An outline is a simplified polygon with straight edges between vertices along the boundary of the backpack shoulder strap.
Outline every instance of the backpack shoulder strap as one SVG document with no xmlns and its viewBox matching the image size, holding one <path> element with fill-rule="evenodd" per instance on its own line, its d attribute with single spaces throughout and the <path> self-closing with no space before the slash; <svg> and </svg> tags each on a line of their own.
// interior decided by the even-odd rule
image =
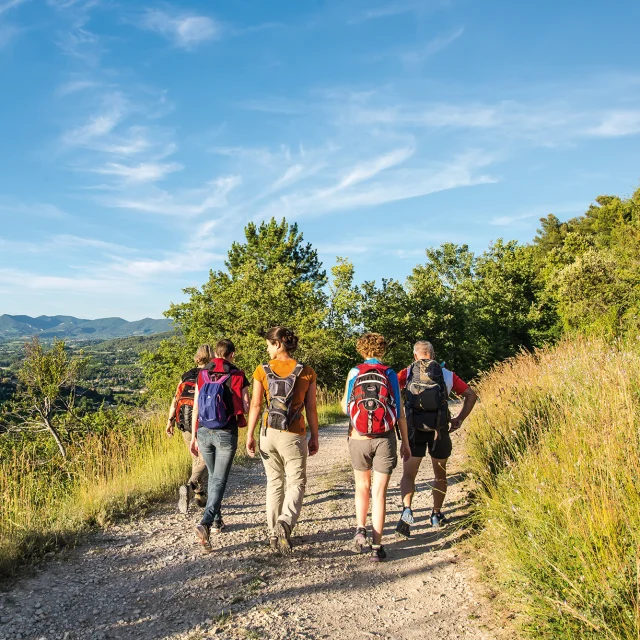
<svg viewBox="0 0 640 640">
<path fill-rule="evenodd" d="M 294 368 L 291 374 L 289 374 L 288 378 L 293 377 L 293 381 L 285 397 L 286 403 L 290 399 L 293 394 L 296 382 L 303 370 L 305 365 L 299 361 Z"/>
<path fill-rule="evenodd" d="M 263 363 L 262 366 L 263 370 L 264 370 L 267 377 L 268 378 L 273 377 L 277 377 L 271 368 L 269 363 Z"/>
</svg>

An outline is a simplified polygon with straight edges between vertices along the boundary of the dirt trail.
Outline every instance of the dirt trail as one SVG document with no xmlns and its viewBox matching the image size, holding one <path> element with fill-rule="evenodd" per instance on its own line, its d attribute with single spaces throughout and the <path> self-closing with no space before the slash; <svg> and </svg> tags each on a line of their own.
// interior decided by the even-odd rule
<svg viewBox="0 0 640 640">
<path fill-rule="evenodd" d="M 143 519 L 91 537 L 77 550 L 57 554 L 34 575 L 13 583 L 7 592 L 0 593 L 0 639 L 15 640 L 38 639 L 170 638 L 175 639 L 234 638 L 349 638 L 479 640 L 498 638 L 487 605 L 472 591 L 473 571 L 455 544 L 465 532 L 457 527 L 468 512 L 466 480 L 461 470 L 460 446 L 452 459 L 447 511 L 452 525 L 437 533 L 426 525 L 432 502 L 429 489 L 430 465 L 426 460 L 420 473 L 414 511 L 419 520 L 409 541 L 396 541 L 393 533 L 399 512 L 399 468 L 392 477 L 389 502 L 390 516 L 384 538 L 389 555 L 387 562 L 378 564 L 344 550 L 353 532 L 353 490 L 345 438 L 346 426 L 337 425 L 321 430 L 321 452 L 309 460 L 308 492 L 297 534 L 295 553 L 291 560 L 272 555 L 265 543 L 264 474 L 261 463 L 233 468 L 224 514 L 228 529 L 213 540 L 214 552 L 204 556 L 194 542 L 193 528 L 199 519 L 199 510 L 192 510 L 187 517 L 177 514 L 172 502 Z"/>
</svg>

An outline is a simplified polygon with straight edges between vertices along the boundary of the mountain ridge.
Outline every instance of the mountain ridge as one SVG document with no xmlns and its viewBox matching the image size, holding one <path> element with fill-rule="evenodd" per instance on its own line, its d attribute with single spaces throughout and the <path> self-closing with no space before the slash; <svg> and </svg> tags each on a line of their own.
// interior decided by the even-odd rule
<svg viewBox="0 0 640 640">
<path fill-rule="evenodd" d="M 167 319 L 144 318 L 136 321 L 128 321 L 118 317 L 91 319 L 85 319 L 64 315 L 49 316 L 43 315 L 36 317 L 21 315 L 1 314 L 0 319 L 0 340 L 8 340 L 26 338 L 36 335 L 43 338 L 90 339 L 104 339 L 133 336 L 141 336 L 164 332 L 171 330 L 171 321 Z"/>
</svg>

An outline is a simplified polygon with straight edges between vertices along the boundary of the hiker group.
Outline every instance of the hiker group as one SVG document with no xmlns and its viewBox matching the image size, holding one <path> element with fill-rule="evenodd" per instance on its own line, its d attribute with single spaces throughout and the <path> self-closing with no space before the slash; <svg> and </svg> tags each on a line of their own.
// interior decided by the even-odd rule
<svg viewBox="0 0 640 640">
<path fill-rule="evenodd" d="M 283 555 L 292 554 L 292 534 L 301 512 L 305 492 L 307 457 L 319 453 L 316 371 L 293 358 L 299 339 L 289 328 L 272 327 L 265 336 L 269 362 L 255 368 L 251 398 L 246 374 L 234 365 L 235 347 L 230 339 L 219 340 L 214 349 L 202 344 L 194 358 L 196 366 L 183 374 L 171 406 L 166 431 L 172 436 L 177 425 L 192 456 L 191 478 L 179 489 L 178 510 L 187 514 L 191 503 L 205 508 L 196 530 L 197 540 L 205 550 L 211 551 L 211 535 L 223 532 L 222 501 L 238 444 L 238 429 L 247 427 L 246 446 L 248 456 L 255 457 L 257 448 L 267 475 L 266 512 L 270 548 Z M 423 458 L 429 453 L 433 467 L 431 527 L 443 527 L 447 522 L 442 510 L 447 487 L 446 465 L 452 450 L 450 433 L 460 428 L 476 402 L 477 395 L 464 381 L 437 361 L 432 344 L 422 340 L 414 343 L 414 362 L 398 373 L 383 363 L 387 346 L 385 338 L 377 333 L 365 333 L 357 342 L 357 350 L 364 361 L 349 371 L 341 407 L 349 419 L 348 446 L 355 482 L 355 504 L 356 526 L 351 545 L 356 553 L 366 553 L 376 563 L 388 557 L 381 540 L 386 516 L 386 499 L 390 478 L 398 460 L 398 444 L 404 468 L 401 483 L 402 507 L 396 533 L 409 538 L 415 519 L 411 508 L 417 474 Z M 452 392 L 464 399 L 457 416 L 450 416 L 448 399 Z M 371 537 L 367 535 L 367 519 L 371 505 Z M 258 423 L 260 427 L 259 445 L 255 440 Z"/>
</svg>

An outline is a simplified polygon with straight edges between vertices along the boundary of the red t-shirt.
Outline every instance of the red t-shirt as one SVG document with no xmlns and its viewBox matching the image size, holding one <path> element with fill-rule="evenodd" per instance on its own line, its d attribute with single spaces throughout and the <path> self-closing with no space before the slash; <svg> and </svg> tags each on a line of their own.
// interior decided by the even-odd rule
<svg viewBox="0 0 640 640">
<path fill-rule="evenodd" d="M 462 395 L 470 386 L 466 383 L 453 372 L 450 372 L 452 376 L 452 384 L 451 391 L 458 395 Z M 406 368 L 398 373 L 398 379 L 401 389 L 404 389 L 406 386 L 407 377 L 409 368 Z M 443 371 L 447 371 L 447 370 L 443 368 Z M 445 375 L 445 381 L 446 379 L 446 373 Z"/>
</svg>

